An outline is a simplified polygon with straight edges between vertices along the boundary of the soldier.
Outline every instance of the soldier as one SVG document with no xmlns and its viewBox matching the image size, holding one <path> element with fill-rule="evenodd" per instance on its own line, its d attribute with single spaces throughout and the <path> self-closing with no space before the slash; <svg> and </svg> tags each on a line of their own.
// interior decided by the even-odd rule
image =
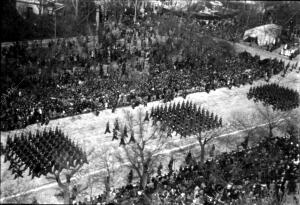
<svg viewBox="0 0 300 205">
<path fill-rule="evenodd" d="M 109 126 L 109 120 L 106 125 L 106 129 L 104 134 L 109 133 L 111 133 Z"/>
<path fill-rule="evenodd" d="M 134 144 L 136 142 L 134 136 L 134 132 L 132 130 L 131 135 L 129 142 L 129 143 L 133 142 Z"/>
<path fill-rule="evenodd" d="M 146 115 L 144 121 L 149 121 L 149 116 L 148 111 L 146 111 Z"/>
<path fill-rule="evenodd" d="M 120 142 L 119 146 L 120 144 L 120 146 L 125 145 L 125 141 L 123 136 L 121 136 Z"/>
<path fill-rule="evenodd" d="M 118 131 L 119 131 L 120 127 L 119 129 L 119 124 L 118 119 L 116 119 L 115 124 L 115 125 L 114 129 Z"/>
<path fill-rule="evenodd" d="M 127 138 L 128 137 L 127 130 L 127 126 L 125 124 L 123 134 L 122 136 Z"/>
<path fill-rule="evenodd" d="M 173 168 L 174 160 L 173 156 L 172 156 L 169 162 L 168 167 L 169 170 L 169 174 L 170 176 L 173 172 Z"/>
<path fill-rule="evenodd" d="M 117 134 L 117 130 L 115 129 L 113 129 L 113 136 L 112 141 L 117 140 L 118 140 Z"/>
</svg>

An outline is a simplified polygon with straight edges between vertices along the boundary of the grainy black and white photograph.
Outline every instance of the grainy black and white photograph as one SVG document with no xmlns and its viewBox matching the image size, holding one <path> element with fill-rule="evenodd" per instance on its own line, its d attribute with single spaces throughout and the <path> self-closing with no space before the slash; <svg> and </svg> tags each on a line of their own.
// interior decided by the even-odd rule
<svg viewBox="0 0 300 205">
<path fill-rule="evenodd" d="M 58 204 L 91 205 L 300 205 L 300 1 L 206 0 L 1 0 L 1 111 L 0 116 L 1 150 L 0 204 Z"/>
</svg>

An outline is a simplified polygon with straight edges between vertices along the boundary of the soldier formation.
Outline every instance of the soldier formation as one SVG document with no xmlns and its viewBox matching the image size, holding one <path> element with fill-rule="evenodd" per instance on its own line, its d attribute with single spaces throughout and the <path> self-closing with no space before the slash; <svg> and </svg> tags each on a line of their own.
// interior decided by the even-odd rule
<svg viewBox="0 0 300 205">
<path fill-rule="evenodd" d="M 174 132 L 182 137 L 186 137 L 192 135 L 198 134 L 212 129 L 218 128 L 222 126 L 222 118 L 221 118 L 209 111 L 204 109 L 205 108 L 198 107 L 190 101 L 183 101 L 180 105 L 180 103 L 165 104 L 157 107 L 152 107 L 150 116 L 154 122 L 152 123 L 157 123 L 159 120 L 162 124 L 162 125 L 168 129 L 168 136 L 171 136 L 171 133 Z"/>
<path fill-rule="evenodd" d="M 254 101 L 255 102 L 260 101 L 264 103 L 266 105 L 272 106 L 273 109 L 276 110 L 286 111 L 294 109 L 298 107 L 299 107 L 299 99 L 300 101 L 299 93 L 295 90 L 288 88 L 277 85 L 279 84 L 271 83 L 273 84 L 268 84 L 260 86 L 255 87 L 251 87 L 247 95 L 248 99 L 253 99 Z"/>
<path fill-rule="evenodd" d="M 159 122 L 162 123 L 161 130 L 167 132 L 167 137 L 172 137 L 172 133 L 174 132 L 182 137 L 186 137 L 197 134 L 214 129 L 222 127 L 222 120 L 223 119 L 203 108 L 198 107 L 190 101 L 184 101 L 181 103 L 163 104 L 160 106 L 152 107 L 150 114 L 147 110 L 144 118 L 144 122 L 152 120 L 153 125 Z M 112 141 L 116 140 L 120 140 L 120 145 L 126 145 L 125 139 L 129 137 L 128 130 L 126 125 L 121 129 L 118 119 L 116 119 L 112 131 Z M 137 141 L 134 137 L 134 132 L 135 131 L 131 130 L 130 137 L 128 143 L 133 143 Z M 110 125 L 107 121 L 106 128 L 103 134 L 111 134 Z"/>
<path fill-rule="evenodd" d="M 14 137 L 8 136 L 5 148 L 4 149 L 4 162 L 9 161 L 10 163 L 9 169 L 15 177 L 23 177 L 23 173 L 29 168 L 29 176 L 35 177 L 39 177 L 42 175 L 46 176 L 47 174 L 60 173 L 64 169 L 75 168 L 84 164 L 84 163 L 88 163 L 86 153 L 58 128 L 54 130 L 51 129 L 42 131 L 43 132 L 38 131 L 35 133 L 21 133 L 21 136 L 14 135 Z"/>
</svg>

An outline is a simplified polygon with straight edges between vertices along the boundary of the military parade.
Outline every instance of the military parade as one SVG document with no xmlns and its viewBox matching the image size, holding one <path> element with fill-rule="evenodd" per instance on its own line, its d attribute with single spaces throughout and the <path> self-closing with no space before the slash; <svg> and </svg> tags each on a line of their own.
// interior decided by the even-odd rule
<svg viewBox="0 0 300 205">
<path fill-rule="evenodd" d="M 9 204 L 136 205 L 298 205 L 300 201 L 300 135 L 299 100 L 300 58 L 299 51 L 300 29 L 299 2 L 195 0 L 6 0 L 1 7 L 1 85 L 0 143 L 1 165 L 0 203 Z"/>
</svg>

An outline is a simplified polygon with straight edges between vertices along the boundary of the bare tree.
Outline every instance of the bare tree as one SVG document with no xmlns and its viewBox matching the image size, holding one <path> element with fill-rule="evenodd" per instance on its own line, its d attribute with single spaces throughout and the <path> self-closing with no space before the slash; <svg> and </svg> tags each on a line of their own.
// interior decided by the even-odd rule
<svg viewBox="0 0 300 205">
<path fill-rule="evenodd" d="M 214 129 L 203 132 L 200 131 L 196 136 L 198 143 L 199 141 L 200 149 L 200 162 L 203 163 L 204 163 L 205 156 L 206 154 L 206 150 L 205 150 L 207 145 L 222 134 L 226 128 L 218 128 Z"/>
<path fill-rule="evenodd" d="M 132 140 L 128 140 L 127 144 L 122 146 L 122 153 L 118 153 L 116 156 L 119 162 L 123 163 L 128 162 L 128 167 L 136 172 L 139 179 L 140 188 L 143 189 L 145 188 L 150 175 L 154 172 L 154 168 L 159 160 L 161 156 L 160 152 L 165 148 L 168 143 L 168 140 L 166 136 L 166 132 L 161 129 L 159 125 L 150 125 L 151 123 L 143 121 L 145 115 L 141 108 L 138 109 L 136 119 L 130 111 L 125 112 L 125 124 L 128 126 L 131 133 L 131 139 Z"/>
<path fill-rule="evenodd" d="M 116 161 L 113 155 L 115 148 L 111 147 L 103 147 L 100 151 L 91 150 L 87 160 L 95 162 L 91 164 L 82 169 L 77 173 L 75 175 L 72 179 L 73 188 L 76 187 L 76 191 L 72 190 L 72 197 L 75 198 L 83 194 L 88 195 L 92 197 L 95 190 L 98 186 L 104 185 L 106 196 L 106 200 L 109 201 L 111 195 L 109 195 L 115 174 L 116 168 Z M 87 175 L 87 180 L 86 178 Z"/>
<path fill-rule="evenodd" d="M 284 123 L 278 127 L 278 130 L 282 132 L 284 136 L 289 137 L 293 136 L 294 137 L 297 139 L 294 139 L 300 141 L 300 113 L 297 111 L 293 113 L 285 120 L 285 123 Z"/>
<path fill-rule="evenodd" d="M 232 114 L 232 119 L 229 124 L 229 126 L 232 131 L 235 130 L 242 131 L 245 135 L 245 139 L 243 143 L 245 143 L 244 146 L 248 146 L 248 144 L 250 141 L 254 141 L 255 143 L 255 134 L 258 130 L 260 127 L 260 126 L 257 121 L 258 117 L 259 117 L 257 113 L 245 114 L 246 113 L 237 112 Z"/>
<path fill-rule="evenodd" d="M 62 198 L 64 199 L 64 203 L 70 203 L 70 200 L 73 192 L 72 189 L 72 184 L 71 180 L 75 175 L 77 173 L 81 170 L 83 165 L 79 165 L 75 168 L 72 168 L 67 170 L 57 171 L 59 172 L 54 172 L 50 175 L 45 178 L 51 181 L 56 181 L 58 185 L 60 192 L 61 190 Z M 78 187 L 77 195 L 78 194 L 87 189 L 87 187 L 82 187 L 84 186 L 80 185 Z"/>
<path fill-rule="evenodd" d="M 244 133 L 246 133 L 246 137 L 249 140 L 256 141 L 255 136 L 258 131 L 260 135 L 267 130 L 268 136 L 271 137 L 274 135 L 274 130 L 280 130 L 285 132 L 287 128 L 290 124 L 297 124 L 297 122 L 300 122 L 299 117 L 299 112 L 296 110 L 285 111 L 275 110 L 270 106 L 261 104 L 262 103 L 256 103 L 254 111 L 250 114 L 240 113 L 233 113 L 233 119 L 230 123 L 230 128 L 236 130 L 243 130 Z"/>
<path fill-rule="evenodd" d="M 259 118 L 256 119 L 261 120 L 262 123 L 265 123 L 268 128 L 268 133 L 269 137 L 272 137 L 273 135 L 273 131 L 274 129 L 279 127 L 281 124 L 286 123 L 288 119 L 290 119 L 297 114 L 297 111 L 292 110 L 288 111 L 284 111 L 276 110 L 273 109 L 272 106 L 257 104 L 256 105 L 256 109 L 258 116 L 256 116 Z"/>
<path fill-rule="evenodd" d="M 96 155 L 98 159 L 98 162 L 99 168 L 104 169 L 104 173 L 100 179 L 100 180 L 105 186 L 106 199 L 108 200 L 110 199 L 110 195 L 109 194 L 111 190 L 111 187 L 114 182 L 113 180 L 115 175 L 116 169 L 116 161 L 113 153 L 115 152 L 114 148 L 110 147 L 105 147 L 98 153 Z"/>
</svg>

